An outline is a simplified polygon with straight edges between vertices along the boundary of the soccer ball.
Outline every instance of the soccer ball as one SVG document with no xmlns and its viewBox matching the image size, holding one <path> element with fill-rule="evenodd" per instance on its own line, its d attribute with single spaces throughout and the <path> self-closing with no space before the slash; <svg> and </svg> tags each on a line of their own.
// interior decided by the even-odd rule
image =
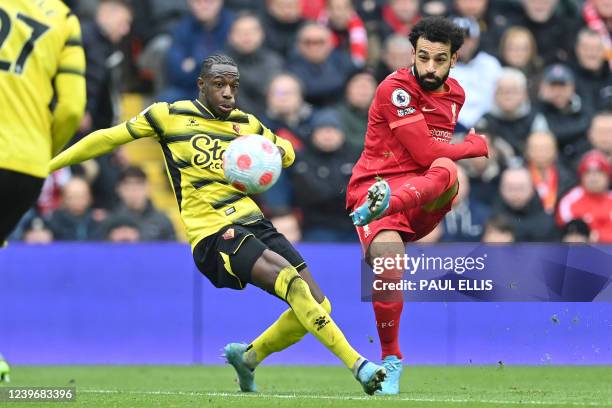
<svg viewBox="0 0 612 408">
<path fill-rule="evenodd" d="M 282 161 L 280 151 L 271 141 L 260 135 L 253 134 L 238 137 L 229 144 L 224 154 L 223 161 L 223 167 L 226 180 L 233 186 L 243 192 L 249 194 L 254 194 L 263 192 L 269 189 L 277 180 L 280 175 L 282 167 Z"/>
</svg>

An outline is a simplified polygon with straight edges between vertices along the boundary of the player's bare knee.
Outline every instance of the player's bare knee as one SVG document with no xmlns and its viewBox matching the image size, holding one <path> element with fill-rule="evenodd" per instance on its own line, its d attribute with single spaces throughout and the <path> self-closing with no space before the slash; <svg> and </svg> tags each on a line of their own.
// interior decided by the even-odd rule
<svg viewBox="0 0 612 408">
<path fill-rule="evenodd" d="M 404 268 L 396 267 L 402 263 L 397 260 L 402 259 L 405 253 L 405 248 L 404 243 L 400 235 L 397 231 L 382 231 L 375 237 L 368 250 L 368 262 L 371 267 L 375 268 L 375 272 L 382 278 L 390 280 L 397 280 L 402 278 Z"/>
</svg>

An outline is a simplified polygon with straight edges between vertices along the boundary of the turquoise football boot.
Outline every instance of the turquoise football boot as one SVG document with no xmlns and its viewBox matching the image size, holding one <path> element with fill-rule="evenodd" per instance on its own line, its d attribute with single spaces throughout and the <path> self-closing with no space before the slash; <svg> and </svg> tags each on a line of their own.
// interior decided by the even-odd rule
<svg viewBox="0 0 612 408">
<path fill-rule="evenodd" d="M 359 207 L 353 211 L 350 215 L 355 226 L 364 226 L 377 219 L 380 218 L 389 206 L 391 194 L 391 190 L 389 185 L 386 181 L 381 179 L 375 182 L 368 190 L 366 201 Z"/>
<path fill-rule="evenodd" d="M 5 382 L 7 383 L 10 382 L 10 367 L 8 364 L 0 354 L 0 383 Z"/>
<path fill-rule="evenodd" d="M 229 343 L 224 348 L 224 356 L 229 364 L 233 366 L 237 374 L 240 388 L 242 392 L 256 392 L 256 386 L 254 380 L 254 370 L 248 367 L 244 359 L 244 354 L 247 348 L 247 345 L 243 343 Z"/>
<path fill-rule="evenodd" d="M 399 394 L 399 390 L 400 380 L 403 369 L 402 360 L 398 359 L 395 355 L 389 355 L 383 360 L 382 365 L 386 370 L 387 374 L 386 378 L 382 384 L 381 390 L 376 392 L 376 395 L 395 395 Z"/>
<path fill-rule="evenodd" d="M 381 385 L 384 380 L 386 376 L 386 372 L 384 367 L 375 364 L 365 360 L 361 365 L 357 373 L 356 377 L 362 386 L 365 392 L 369 395 L 373 395 L 375 391 L 379 390 L 381 389 Z"/>
</svg>

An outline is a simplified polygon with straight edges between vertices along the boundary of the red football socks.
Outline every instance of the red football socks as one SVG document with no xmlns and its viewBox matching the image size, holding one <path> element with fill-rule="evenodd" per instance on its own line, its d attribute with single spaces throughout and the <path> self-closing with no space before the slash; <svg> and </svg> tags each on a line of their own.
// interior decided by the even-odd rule
<svg viewBox="0 0 612 408">
<path fill-rule="evenodd" d="M 382 359 L 390 355 L 394 355 L 401 359 L 403 358 L 399 346 L 399 335 L 400 319 L 403 307 L 403 303 L 402 301 L 390 303 L 377 301 L 372 301 L 376 319 L 377 328 L 382 350 Z"/>
</svg>

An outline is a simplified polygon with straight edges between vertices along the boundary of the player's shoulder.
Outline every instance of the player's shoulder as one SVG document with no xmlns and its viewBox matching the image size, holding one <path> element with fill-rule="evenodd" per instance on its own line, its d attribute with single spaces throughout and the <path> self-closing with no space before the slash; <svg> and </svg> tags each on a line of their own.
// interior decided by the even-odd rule
<svg viewBox="0 0 612 408">
<path fill-rule="evenodd" d="M 396 71 L 386 77 L 379 85 L 377 91 L 378 97 L 386 99 L 403 98 L 413 99 L 419 97 L 421 93 L 420 88 L 410 68 L 405 68 Z"/>
<path fill-rule="evenodd" d="M 257 129 L 261 128 L 261 122 L 257 116 L 251 113 L 245 112 L 237 108 L 232 111 L 226 121 L 231 121 L 231 122 L 250 126 Z"/>
<path fill-rule="evenodd" d="M 411 69 L 407 68 L 403 68 L 393 72 L 386 77 L 378 86 L 382 88 L 392 89 L 397 87 L 401 87 L 407 90 L 412 90 L 417 88 L 418 84 Z"/>
<path fill-rule="evenodd" d="M 170 103 L 166 102 L 158 102 L 152 105 L 157 105 L 164 106 L 161 104 L 165 104 L 169 113 L 171 114 L 178 113 L 186 113 L 191 112 L 197 114 L 199 111 L 191 100 L 181 100 Z"/>
<path fill-rule="evenodd" d="M 155 102 L 150 105 L 143 110 L 139 115 L 144 117 L 152 126 L 155 125 L 160 128 L 164 128 L 164 125 L 168 118 L 169 112 L 170 104 L 166 102 Z"/>
</svg>

